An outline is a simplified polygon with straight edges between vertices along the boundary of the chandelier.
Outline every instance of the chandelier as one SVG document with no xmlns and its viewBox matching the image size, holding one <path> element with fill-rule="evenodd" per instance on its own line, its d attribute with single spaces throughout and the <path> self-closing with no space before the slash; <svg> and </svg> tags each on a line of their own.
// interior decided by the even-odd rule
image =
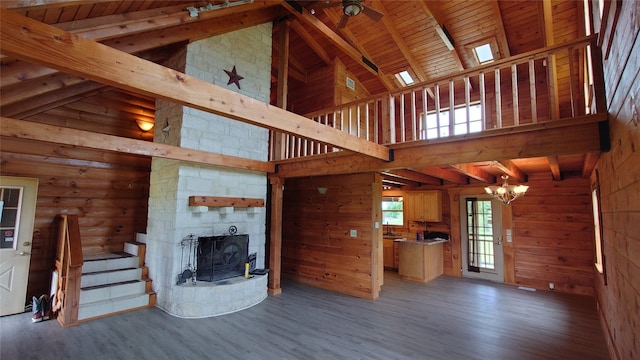
<svg viewBox="0 0 640 360">
<path fill-rule="evenodd" d="M 514 200 L 519 197 L 525 194 L 529 187 L 525 185 L 508 185 L 508 178 L 507 174 L 502 176 L 503 182 L 501 186 L 491 186 L 485 187 L 485 191 L 490 194 L 495 198 L 502 202 L 505 206 L 510 204 Z"/>
</svg>

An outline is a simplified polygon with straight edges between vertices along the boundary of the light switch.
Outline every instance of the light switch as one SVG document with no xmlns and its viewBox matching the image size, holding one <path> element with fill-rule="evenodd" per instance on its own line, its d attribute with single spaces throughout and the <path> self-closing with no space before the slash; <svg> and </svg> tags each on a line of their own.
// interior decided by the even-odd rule
<svg viewBox="0 0 640 360">
<path fill-rule="evenodd" d="M 357 237 L 357 230 L 353 229 L 351 229 L 350 232 L 350 236 L 353 237 Z"/>
<path fill-rule="evenodd" d="M 374 222 L 374 227 L 375 229 L 379 229 L 380 225 L 379 226 L 379 222 L 375 221 L 377 222 Z"/>
</svg>

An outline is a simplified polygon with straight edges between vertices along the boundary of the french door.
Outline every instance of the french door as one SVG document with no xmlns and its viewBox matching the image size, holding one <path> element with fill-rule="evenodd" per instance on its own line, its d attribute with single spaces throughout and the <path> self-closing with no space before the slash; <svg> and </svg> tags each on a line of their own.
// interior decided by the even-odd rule
<svg viewBox="0 0 640 360">
<path fill-rule="evenodd" d="M 500 202 L 489 197 L 483 196 L 465 197 L 461 199 L 461 237 L 463 256 L 463 276 L 478 278 L 500 282 L 504 282 L 502 237 L 502 226 L 501 222 L 502 216 Z"/>
</svg>

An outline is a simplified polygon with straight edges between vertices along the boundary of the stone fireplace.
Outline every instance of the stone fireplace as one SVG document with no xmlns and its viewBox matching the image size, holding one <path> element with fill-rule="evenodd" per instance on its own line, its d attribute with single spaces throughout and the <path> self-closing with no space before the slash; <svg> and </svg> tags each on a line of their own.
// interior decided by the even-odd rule
<svg viewBox="0 0 640 360">
<path fill-rule="evenodd" d="M 266 210 L 259 208 L 189 206 L 189 196 L 206 196 L 267 199 L 267 177 L 265 173 L 165 159 L 154 158 L 152 164 L 146 240 L 147 246 L 146 260 L 157 297 L 156 305 L 171 315 L 189 318 L 208 317 L 236 311 L 255 305 L 267 297 L 267 275 L 257 275 L 247 279 L 243 276 L 234 276 L 221 281 L 176 281 L 188 266 L 197 267 L 196 263 L 189 263 L 183 240 L 188 237 L 215 237 L 229 235 L 228 231 L 233 225 L 240 234 L 246 235 L 246 253 L 255 255 L 255 267 L 265 269 Z M 266 103 L 270 100 L 271 24 L 269 23 L 194 42 L 173 56 L 165 65 L 187 74 Z M 153 141 L 167 144 L 260 161 L 268 161 L 268 130 L 162 100 L 156 102 L 156 118 Z M 229 78 L 224 71 L 234 67 L 242 78 L 240 90 L 234 83 L 227 85 Z"/>
<path fill-rule="evenodd" d="M 196 249 L 196 260 L 197 270 L 196 275 L 197 281 L 207 281 L 212 282 L 245 275 L 245 264 L 248 264 L 248 260 L 249 256 L 248 251 L 249 235 L 225 235 L 223 236 L 213 236 L 199 237 Z"/>
</svg>

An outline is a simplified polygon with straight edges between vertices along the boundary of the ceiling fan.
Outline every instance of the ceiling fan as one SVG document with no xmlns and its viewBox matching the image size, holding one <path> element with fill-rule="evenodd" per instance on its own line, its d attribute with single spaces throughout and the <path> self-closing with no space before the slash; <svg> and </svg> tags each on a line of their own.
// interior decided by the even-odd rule
<svg viewBox="0 0 640 360">
<path fill-rule="evenodd" d="M 356 16 L 362 13 L 364 14 L 374 21 L 379 21 L 384 15 L 384 14 L 370 7 L 363 5 L 363 0 L 343 0 L 337 1 L 325 0 L 324 3 L 313 6 L 317 9 L 339 6 L 341 5 L 343 9 L 343 14 L 337 26 L 339 28 L 344 28 L 347 22 L 350 17 Z"/>
</svg>

